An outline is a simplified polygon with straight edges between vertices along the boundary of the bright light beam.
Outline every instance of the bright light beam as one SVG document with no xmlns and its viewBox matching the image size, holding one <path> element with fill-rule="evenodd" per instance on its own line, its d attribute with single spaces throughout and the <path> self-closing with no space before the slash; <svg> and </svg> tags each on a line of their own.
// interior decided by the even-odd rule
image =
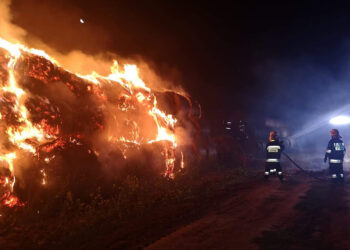
<svg viewBox="0 0 350 250">
<path fill-rule="evenodd" d="M 340 115 L 342 116 L 337 116 L 333 118 L 329 121 L 330 124 L 337 125 L 343 125 L 350 124 L 350 117 L 348 116 Z"/>
</svg>

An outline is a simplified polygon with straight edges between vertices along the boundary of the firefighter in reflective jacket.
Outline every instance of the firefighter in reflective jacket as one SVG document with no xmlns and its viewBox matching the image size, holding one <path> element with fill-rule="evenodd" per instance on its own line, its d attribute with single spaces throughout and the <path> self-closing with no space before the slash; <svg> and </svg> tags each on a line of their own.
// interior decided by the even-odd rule
<svg viewBox="0 0 350 250">
<path fill-rule="evenodd" d="M 346 150 L 345 146 L 337 129 L 332 129 L 330 132 L 331 136 L 331 140 L 329 141 L 324 159 L 324 162 L 327 162 L 327 159 L 329 159 L 329 169 L 331 176 L 333 180 L 343 180 L 344 176 L 343 167 L 343 161 Z"/>
<path fill-rule="evenodd" d="M 283 180 L 283 176 L 282 169 L 280 164 L 280 160 L 281 154 L 284 149 L 284 147 L 283 142 L 279 141 L 277 137 L 277 132 L 271 130 L 269 138 L 269 141 L 266 146 L 266 153 L 265 174 L 265 179 L 268 179 L 271 173 L 272 174 L 277 173 L 277 175 L 282 182 Z"/>
</svg>

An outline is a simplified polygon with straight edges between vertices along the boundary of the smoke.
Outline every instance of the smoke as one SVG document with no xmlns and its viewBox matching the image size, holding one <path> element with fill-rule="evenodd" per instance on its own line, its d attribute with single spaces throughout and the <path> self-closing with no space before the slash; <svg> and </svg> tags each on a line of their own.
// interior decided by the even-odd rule
<svg viewBox="0 0 350 250">
<path fill-rule="evenodd" d="M 73 72 L 84 74 L 88 74 L 94 71 L 98 72 L 102 74 L 107 74 L 109 70 L 111 63 L 111 54 L 100 54 L 92 56 L 86 54 L 81 51 L 77 50 L 71 51 L 65 54 L 59 52 L 55 49 L 46 44 L 39 38 L 30 34 L 25 30 L 17 25 L 12 23 L 13 19 L 11 12 L 11 0 L 0 0 L 0 37 L 13 43 L 20 43 L 25 45 L 25 46 L 43 50 L 49 54 L 53 58 L 57 61 L 65 68 Z"/>
<path fill-rule="evenodd" d="M 22 1 L 0 0 L 0 37 L 14 43 L 21 43 L 28 47 L 39 49 L 44 51 L 64 68 L 72 72 L 84 75 L 90 74 L 96 72 L 101 75 L 106 75 L 110 74 L 110 68 L 113 64 L 113 60 L 117 59 L 120 65 L 127 64 L 136 64 L 139 70 L 140 76 L 146 83 L 150 87 L 157 90 L 171 89 L 179 93 L 186 94 L 186 91 L 178 84 L 174 84 L 174 82 L 182 83 L 182 75 L 178 70 L 161 65 L 163 73 L 154 71 L 160 67 L 155 65 L 150 61 L 146 62 L 142 56 L 138 55 L 134 55 L 130 57 L 121 56 L 108 50 L 112 42 L 109 31 L 97 25 L 91 24 L 87 21 L 87 24 L 82 24 L 77 21 L 84 15 L 83 11 L 73 5 L 71 6 L 64 6 L 57 2 L 40 2 L 31 0 L 27 1 Z M 16 21 L 22 26 L 14 24 L 14 17 L 11 13 L 13 5 L 22 18 Z M 29 27 L 33 33 L 26 31 L 23 27 Z M 83 50 L 89 51 L 89 53 L 84 52 Z M 46 42 L 39 37 L 44 38 Z"/>
<path fill-rule="evenodd" d="M 124 156 L 139 158 L 143 155 L 153 155 L 148 162 L 163 160 L 150 166 L 164 166 L 164 158 L 174 158 L 166 140 L 147 144 L 157 138 L 158 128 L 148 109 L 154 102 L 150 99 L 146 109 L 142 105 L 134 107 L 138 102 L 133 95 L 117 84 L 112 84 L 108 82 L 101 84 L 103 90 L 91 87 L 87 90 L 88 82 L 78 79 L 60 69 L 52 69 L 51 65 L 47 65 L 44 60 L 37 65 L 26 57 L 27 63 L 16 63 L 16 69 L 32 71 L 36 67 L 36 72 L 42 76 L 28 80 L 25 73 L 19 71 L 16 82 L 28 92 L 26 96 L 26 105 L 33 123 L 47 120 L 53 128 L 58 126 L 63 139 L 69 145 L 73 142 L 87 147 L 79 153 L 85 156 L 96 155 L 101 166 L 107 169 L 120 169 L 125 162 Z M 120 64 L 136 64 L 140 70 L 140 76 L 146 83 L 148 87 L 152 87 L 157 98 L 157 107 L 179 118 L 178 125 L 174 132 L 177 138 L 177 145 L 181 147 L 192 146 L 192 137 L 197 129 L 194 125 L 192 120 L 192 105 L 189 98 L 180 95 L 185 92 L 178 87 L 175 92 L 163 90 L 172 86 L 172 82 L 163 80 L 140 56 L 131 58 L 120 58 L 115 53 L 107 52 L 99 52 L 91 55 L 79 50 L 66 51 L 62 52 L 52 47 L 36 36 L 13 24 L 11 13 L 11 1 L 0 1 L 0 9 L 4 12 L 0 18 L 1 22 L 0 36 L 12 42 L 20 43 L 30 47 L 43 50 L 59 63 L 63 68 L 75 73 L 88 74 L 94 71 L 103 75 L 108 75 L 113 59 L 117 58 Z M 55 158 L 55 164 L 59 165 L 70 157 L 69 153 L 62 149 L 61 155 L 66 153 L 69 157 Z M 74 29 L 67 28 L 65 36 L 71 42 Z M 69 15 L 58 10 L 54 15 L 57 19 Z M 174 70 L 169 73 L 170 77 L 179 78 L 180 73 Z M 41 74 L 43 70 L 42 65 L 48 66 L 46 74 Z M 60 146 L 43 145 L 43 147 L 53 147 L 61 150 Z M 139 149 L 129 141 L 140 143 Z M 127 139 L 125 143 L 120 141 L 122 135 Z M 57 140 L 51 144 L 59 145 L 61 141 Z M 85 91 L 92 91 L 96 96 L 88 94 Z M 78 14 L 72 14 L 73 19 L 79 16 Z M 31 161 L 27 164 L 20 164 L 31 166 Z M 74 165 L 72 161 L 66 165 Z M 100 90 L 104 95 L 98 95 Z M 52 115 L 46 117 L 44 113 Z M 22 172 L 21 168 L 15 169 Z M 97 30 L 96 26 L 92 31 Z M 26 10 L 30 14 L 30 9 Z M 81 139 L 85 142 L 77 141 Z"/>
<path fill-rule="evenodd" d="M 350 114 L 350 105 L 349 96 L 350 88 L 348 84 L 349 80 L 349 74 L 346 65 L 348 65 L 347 59 L 339 60 L 332 60 L 330 65 L 323 65 L 311 57 L 301 56 L 295 56 L 287 58 L 279 57 L 266 60 L 256 67 L 255 74 L 256 79 L 264 88 L 254 106 L 260 107 L 259 111 L 266 117 L 270 117 L 278 121 L 283 121 L 287 126 L 289 133 L 289 138 L 293 144 L 290 150 L 296 153 L 297 160 L 301 160 L 314 169 L 327 166 L 323 166 L 322 162 L 329 138 L 330 140 L 329 131 L 335 126 L 328 123 L 333 116 Z M 350 146 L 350 134 L 347 126 L 338 126 L 346 144 Z M 338 67 L 334 67 L 331 63 L 336 63 Z M 339 47 L 343 47 L 343 42 L 340 42 Z"/>
<path fill-rule="evenodd" d="M 5 39 L 11 42 L 16 43 L 20 43 L 24 42 L 24 38 L 27 34 L 27 32 L 23 29 L 13 24 L 12 23 L 12 18 L 10 10 L 11 0 L 1 0 L 0 3 L 0 36 Z"/>
</svg>

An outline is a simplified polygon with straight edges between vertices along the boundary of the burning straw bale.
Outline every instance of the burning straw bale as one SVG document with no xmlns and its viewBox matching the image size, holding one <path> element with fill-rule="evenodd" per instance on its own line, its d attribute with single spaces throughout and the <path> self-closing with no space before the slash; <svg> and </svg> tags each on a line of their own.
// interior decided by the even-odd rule
<svg viewBox="0 0 350 250">
<path fill-rule="evenodd" d="M 172 91 L 153 91 L 140 79 L 135 65 L 124 65 L 123 69 L 115 62 L 108 77 L 95 74 L 84 76 L 67 71 L 42 51 L 25 48 L 24 46 L 12 44 L 0 38 L 0 143 L 0 158 L 4 168 L 9 170 L 5 176 L 9 181 L 3 184 L 3 189 L 11 192 L 16 191 L 23 200 L 32 200 L 36 193 L 44 192 L 52 194 L 68 191 L 82 196 L 99 186 L 108 185 L 110 179 L 124 169 L 141 166 L 148 171 L 153 171 L 171 178 L 176 172 L 184 167 L 184 154 L 181 150 L 192 143 L 190 138 L 196 129 L 196 117 L 190 98 Z"/>
</svg>

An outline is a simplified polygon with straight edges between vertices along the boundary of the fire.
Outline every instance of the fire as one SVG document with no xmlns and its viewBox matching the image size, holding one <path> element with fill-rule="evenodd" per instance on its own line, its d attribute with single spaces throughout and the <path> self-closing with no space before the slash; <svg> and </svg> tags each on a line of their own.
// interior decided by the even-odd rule
<svg viewBox="0 0 350 250">
<path fill-rule="evenodd" d="M 6 192 L 0 199 L 4 205 L 11 208 L 14 207 L 24 206 L 24 203 L 23 203 L 15 196 L 9 192 Z"/>
<path fill-rule="evenodd" d="M 0 161 L 5 161 L 7 163 L 8 167 L 12 174 L 14 172 L 13 161 L 15 158 L 16 160 L 16 153 L 12 152 L 13 153 L 9 153 L 4 155 L 0 155 Z"/>
<path fill-rule="evenodd" d="M 24 153 L 41 158 L 40 152 L 50 153 L 55 149 L 64 147 L 68 143 L 73 143 L 77 145 L 82 145 L 80 139 L 85 136 L 77 132 L 65 133 L 62 130 L 62 123 L 59 119 L 62 114 L 58 107 L 53 106 L 47 98 L 38 98 L 36 103 L 32 105 L 30 101 L 32 97 L 19 82 L 19 68 L 23 67 L 25 60 L 37 60 L 39 64 L 33 64 L 26 74 L 30 77 L 46 84 L 50 81 L 62 81 L 68 89 L 78 96 L 85 95 L 94 95 L 101 109 L 106 106 L 105 102 L 109 98 L 109 94 L 104 88 L 111 86 L 121 87 L 123 90 L 119 97 L 117 105 L 112 102 L 121 112 L 137 114 L 138 110 L 145 109 L 146 121 L 151 120 L 155 126 L 157 133 L 151 136 L 149 131 L 141 133 L 142 127 L 138 122 L 125 118 L 125 123 L 128 133 L 124 136 L 112 134 L 108 136 L 108 142 L 125 144 L 122 150 L 125 160 L 127 157 L 126 150 L 129 144 L 137 146 L 163 141 L 167 142 L 163 152 L 165 169 L 164 176 L 173 177 L 176 160 L 175 151 L 178 145 L 175 129 L 178 121 L 172 114 L 168 114 L 160 109 L 155 94 L 139 76 L 138 66 L 128 64 L 121 66 L 115 60 L 110 68 L 111 73 L 105 77 L 93 71 L 90 75 L 82 75 L 62 69 L 58 63 L 43 51 L 28 48 L 20 44 L 13 44 L 0 38 L 0 49 L 5 50 L 5 59 L 8 61 L 6 71 L 8 75 L 7 79 L 2 81 L 0 77 L 1 90 L 0 95 L 9 95 L 10 109 L 5 112 L 0 110 L 0 122 L 4 122 L 7 127 L 6 132 L 7 140 L 11 143 L 11 147 L 0 150 L 0 159 L 10 172 L 10 176 L 0 183 L 8 189 L 1 198 L 2 204 L 11 207 L 24 205 L 12 193 L 15 182 L 16 168 L 14 163 L 18 154 Z M 106 130 L 101 115 L 94 115 L 91 119 L 95 121 L 94 126 L 97 131 Z M 68 76 L 72 75 L 71 80 L 63 80 L 57 75 L 51 77 L 50 73 L 54 66 Z M 40 171 L 42 177 L 41 184 L 48 185 L 47 176 L 44 167 Z M 56 155 L 46 156 L 42 158 L 42 163 L 49 164 L 54 159 Z M 33 112 L 42 113 L 45 118 L 33 118 Z M 180 167 L 184 168 L 184 157 L 181 151 Z M 81 83 L 83 79 L 87 81 L 83 89 L 76 83 Z M 98 158 L 99 154 L 94 149 L 89 150 L 89 154 L 94 153 Z M 49 62 L 39 61 L 43 58 Z M 112 119 L 117 120 L 117 115 Z"/>
</svg>

